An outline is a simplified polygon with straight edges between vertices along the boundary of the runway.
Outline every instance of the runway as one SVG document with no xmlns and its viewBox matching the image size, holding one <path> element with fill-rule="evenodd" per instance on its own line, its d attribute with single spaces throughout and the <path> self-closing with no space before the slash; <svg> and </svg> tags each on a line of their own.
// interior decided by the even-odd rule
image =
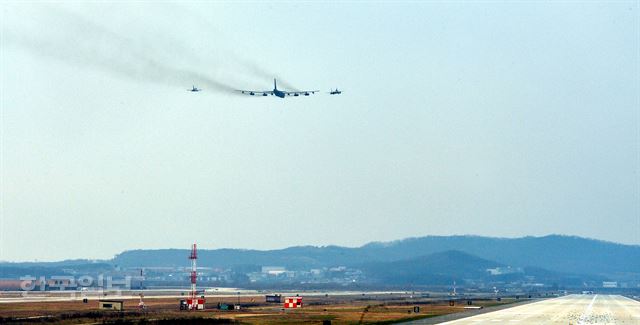
<svg viewBox="0 0 640 325">
<path fill-rule="evenodd" d="M 640 302 L 632 299 L 617 295 L 571 295 L 500 310 L 479 315 L 446 322 L 439 324 L 454 324 L 458 325 L 469 324 L 516 324 L 520 325 L 531 324 L 634 324 L 640 324 Z"/>
<path fill-rule="evenodd" d="M 62 291 L 39 291 L 0 291 L 0 304 L 15 303 L 46 302 L 81 301 L 85 298 L 89 300 L 97 300 L 105 298 L 104 292 L 99 290 L 81 291 L 70 290 Z M 186 288 L 182 289 L 156 289 L 109 291 L 108 299 L 139 299 L 140 293 L 144 294 L 145 299 L 166 298 L 184 298 L 189 289 Z M 215 288 L 206 288 L 203 294 L 207 297 L 220 298 L 231 298 L 251 296 L 258 296 L 263 297 L 266 292 L 255 290 L 217 287 Z M 308 297 L 339 296 L 362 297 L 366 292 L 358 291 L 302 291 L 280 291 L 281 296 L 288 296 L 303 295 Z M 400 292 L 380 291 L 367 291 L 366 295 L 370 297 L 394 295 L 396 297 L 404 295 L 409 295 Z"/>
</svg>

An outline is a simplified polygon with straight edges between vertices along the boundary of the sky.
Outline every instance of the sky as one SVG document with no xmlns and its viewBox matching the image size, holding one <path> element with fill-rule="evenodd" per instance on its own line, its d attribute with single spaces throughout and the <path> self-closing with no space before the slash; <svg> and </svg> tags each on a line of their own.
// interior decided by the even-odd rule
<svg viewBox="0 0 640 325">
<path fill-rule="evenodd" d="M 152 2 L 2 1 L 0 41 L 0 261 L 45 261 L 78 258 L 103 259 L 128 249 L 187 248 L 195 241 L 202 248 L 274 249 L 297 245 L 357 245 L 416 236 L 466 234 L 509 237 L 567 234 L 640 246 L 640 9 L 637 1 L 325 2 Z M 280 89 L 322 91 L 310 97 L 287 98 L 242 96 L 233 89 L 270 90 L 276 77 Z M 325 93 L 337 86 L 345 92 L 334 97 Z M 192 85 L 203 88 L 201 93 L 188 92 Z"/>
</svg>

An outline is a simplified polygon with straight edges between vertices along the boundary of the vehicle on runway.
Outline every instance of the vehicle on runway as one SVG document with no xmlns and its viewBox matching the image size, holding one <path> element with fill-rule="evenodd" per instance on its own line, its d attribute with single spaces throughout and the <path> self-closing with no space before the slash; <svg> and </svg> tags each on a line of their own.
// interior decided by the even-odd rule
<svg viewBox="0 0 640 325">
<path fill-rule="evenodd" d="M 198 88 L 194 85 L 193 84 L 192 89 L 187 89 L 187 91 L 194 92 L 199 92 L 203 90 Z"/>
<path fill-rule="evenodd" d="M 335 95 L 340 94 L 343 92 L 341 91 L 337 88 L 335 90 L 331 89 L 329 93 L 331 95 Z"/>
<path fill-rule="evenodd" d="M 265 90 L 261 91 L 257 90 L 236 90 L 243 94 L 247 94 L 253 96 L 257 95 L 262 96 L 274 95 L 281 98 L 285 98 L 287 96 L 292 96 L 297 97 L 301 95 L 308 96 L 320 90 L 315 90 L 293 91 L 286 91 L 277 89 L 276 79 L 274 79 L 274 90 Z"/>
</svg>

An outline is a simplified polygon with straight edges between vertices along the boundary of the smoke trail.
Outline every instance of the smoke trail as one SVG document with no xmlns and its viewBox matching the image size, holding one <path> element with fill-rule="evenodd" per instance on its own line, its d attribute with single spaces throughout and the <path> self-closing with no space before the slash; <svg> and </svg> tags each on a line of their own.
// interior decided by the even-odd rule
<svg viewBox="0 0 640 325">
<path fill-rule="evenodd" d="M 248 60 L 237 57 L 236 58 L 247 71 L 261 78 L 270 80 L 276 78 L 279 84 L 286 88 L 286 90 L 297 91 L 301 90 L 289 83 L 285 80 L 274 73 L 268 71 L 264 69 L 257 64 L 253 62 L 248 61 Z"/>
<path fill-rule="evenodd" d="M 117 33 L 93 22 L 81 15 L 55 6 L 45 6 L 46 14 L 38 19 L 38 30 L 30 32 L 26 29 L 5 29 L 5 44 L 18 46 L 37 56 L 46 56 L 73 65 L 82 65 L 95 68 L 131 80 L 181 86 L 195 84 L 205 88 L 229 93 L 235 89 L 222 79 L 219 72 L 213 69 L 220 68 L 220 64 L 212 64 L 211 60 L 203 60 L 203 56 L 190 50 L 179 40 L 171 39 L 169 48 L 158 48 L 159 42 L 155 42 L 147 36 L 143 39 L 134 39 Z M 278 85 L 287 90 L 298 91 L 300 90 L 276 74 L 269 71 L 253 61 L 231 53 L 223 53 L 228 63 L 233 63 L 248 75 L 270 82 L 263 88 L 269 89 L 273 78 L 278 79 Z M 157 53 L 166 53 L 169 49 L 177 56 L 160 59 Z M 195 15 L 202 24 L 211 25 L 201 15 Z M 186 60 L 187 65 L 177 63 L 175 59 Z M 194 65 L 200 67 L 206 67 L 207 71 L 193 68 Z M 161 41 L 167 42 L 169 36 L 163 35 Z M 171 8 L 174 15 L 178 8 Z M 243 77 L 242 73 L 234 77 Z M 216 27 L 210 26 L 209 31 Z M 225 80 L 230 78 L 226 75 Z"/>
<path fill-rule="evenodd" d="M 266 69 L 252 60 L 237 53 L 227 51 L 226 56 L 234 61 L 238 64 L 240 68 L 256 79 L 263 81 L 267 81 L 269 86 L 272 79 L 276 78 L 279 84 L 287 90 L 300 91 L 300 89 L 288 82 L 278 74 L 275 73 Z M 201 11 L 190 10 L 190 9 L 180 6 L 175 6 L 172 8 L 172 12 L 175 16 L 178 13 L 182 13 L 189 19 L 196 19 L 199 24 L 206 26 L 206 30 L 215 31 L 219 28 L 212 23 L 207 16 L 203 15 Z"/>
<path fill-rule="evenodd" d="M 151 51 L 138 40 L 129 39 L 87 20 L 82 16 L 56 8 L 48 8 L 50 12 L 57 12 L 57 15 L 48 15 L 49 20 L 54 20 L 51 25 L 57 27 L 58 32 L 42 31 L 35 33 L 29 33 L 21 30 L 5 30 L 5 40 L 7 45 L 16 45 L 28 51 L 34 55 L 50 57 L 71 64 L 80 64 L 96 68 L 133 80 L 166 84 L 179 84 L 183 86 L 195 83 L 210 89 L 225 91 L 230 91 L 234 88 L 222 81 L 212 76 L 210 72 L 197 71 L 191 68 L 168 64 L 166 60 L 159 60 L 150 56 Z"/>
</svg>

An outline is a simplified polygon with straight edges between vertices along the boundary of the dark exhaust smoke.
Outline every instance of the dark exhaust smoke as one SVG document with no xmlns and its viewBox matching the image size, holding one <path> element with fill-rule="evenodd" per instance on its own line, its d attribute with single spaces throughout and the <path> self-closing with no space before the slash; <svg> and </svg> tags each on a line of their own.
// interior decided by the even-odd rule
<svg viewBox="0 0 640 325">
<path fill-rule="evenodd" d="M 163 60 L 151 56 L 150 45 L 140 40 L 135 40 L 124 37 L 90 21 L 79 15 L 62 10 L 56 7 L 50 7 L 51 14 L 41 21 L 56 28 L 52 31 L 46 30 L 30 33 L 22 29 L 5 31 L 5 44 L 18 46 L 34 55 L 47 57 L 71 64 L 80 64 L 102 70 L 132 80 L 179 86 L 190 85 L 194 83 L 207 88 L 228 92 L 234 90 L 232 86 L 217 78 L 212 71 L 196 70 L 192 68 L 169 64 L 167 60 Z"/>
</svg>

